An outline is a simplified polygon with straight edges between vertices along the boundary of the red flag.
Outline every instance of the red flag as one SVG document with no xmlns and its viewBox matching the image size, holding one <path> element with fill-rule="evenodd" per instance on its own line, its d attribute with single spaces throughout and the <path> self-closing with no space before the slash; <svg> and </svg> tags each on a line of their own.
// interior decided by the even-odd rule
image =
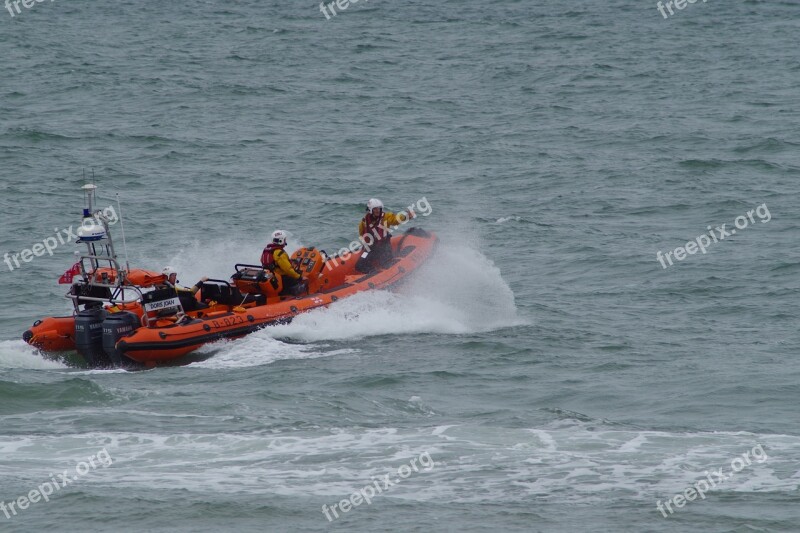
<svg viewBox="0 0 800 533">
<path fill-rule="evenodd" d="M 80 262 L 77 262 L 59 278 L 58 283 L 61 284 L 72 284 L 73 277 L 81 273 Z"/>
</svg>

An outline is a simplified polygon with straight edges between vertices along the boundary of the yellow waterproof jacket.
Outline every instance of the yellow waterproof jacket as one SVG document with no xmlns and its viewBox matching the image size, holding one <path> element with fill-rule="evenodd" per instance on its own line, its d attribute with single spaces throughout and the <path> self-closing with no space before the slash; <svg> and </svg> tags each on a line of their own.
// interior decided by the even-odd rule
<svg viewBox="0 0 800 533">
<path fill-rule="evenodd" d="M 281 275 L 296 279 L 298 279 L 302 276 L 297 272 L 296 272 L 291 263 L 288 254 L 282 249 L 277 249 L 273 251 L 273 257 L 275 264 L 274 272 Z"/>
</svg>

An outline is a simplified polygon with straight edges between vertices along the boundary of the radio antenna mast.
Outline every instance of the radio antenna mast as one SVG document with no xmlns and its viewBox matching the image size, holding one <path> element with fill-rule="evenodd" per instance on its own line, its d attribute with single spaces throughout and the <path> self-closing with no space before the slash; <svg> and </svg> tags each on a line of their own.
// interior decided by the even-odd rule
<svg viewBox="0 0 800 533">
<path fill-rule="evenodd" d="M 120 193 L 116 193 L 116 198 L 118 203 L 119 219 L 121 227 L 121 233 L 123 241 L 123 246 L 125 254 L 126 264 L 126 268 L 129 273 L 130 269 L 128 253 L 125 234 L 124 229 L 124 225 L 119 194 Z"/>
</svg>

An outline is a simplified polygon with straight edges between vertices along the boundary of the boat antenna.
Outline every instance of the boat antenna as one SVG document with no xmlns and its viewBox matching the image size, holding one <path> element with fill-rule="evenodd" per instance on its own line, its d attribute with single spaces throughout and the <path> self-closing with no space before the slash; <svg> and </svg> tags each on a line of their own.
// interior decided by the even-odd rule
<svg viewBox="0 0 800 533">
<path fill-rule="evenodd" d="M 124 225 L 119 194 L 120 193 L 116 193 L 116 198 L 118 203 L 119 219 L 121 227 L 121 233 L 123 241 L 123 245 L 125 256 L 126 264 L 126 268 L 129 273 L 130 271 L 129 260 L 124 229 Z"/>
<path fill-rule="evenodd" d="M 85 194 L 85 207 L 83 213 L 83 218 L 88 218 L 93 215 L 95 200 L 95 194 L 96 186 L 93 184 L 87 184 L 82 187 Z"/>
</svg>

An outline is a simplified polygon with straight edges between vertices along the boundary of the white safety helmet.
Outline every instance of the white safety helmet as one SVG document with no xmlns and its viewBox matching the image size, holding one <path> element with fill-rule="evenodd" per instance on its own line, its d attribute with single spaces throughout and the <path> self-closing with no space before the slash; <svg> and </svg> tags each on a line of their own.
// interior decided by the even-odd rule
<svg viewBox="0 0 800 533">
<path fill-rule="evenodd" d="M 285 246 L 287 241 L 287 236 L 285 231 L 281 230 L 276 230 L 272 235 L 272 242 L 278 245 Z"/>
<path fill-rule="evenodd" d="M 371 211 L 376 208 L 380 208 L 382 211 L 384 206 L 382 202 L 382 201 L 376 198 L 371 198 L 367 203 L 367 211 L 371 212 Z"/>
<path fill-rule="evenodd" d="M 177 270 L 171 266 L 165 266 L 163 270 L 162 271 L 162 275 L 166 276 L 168 278 L 173 274 L 177 275 Z"/>
</svg>

